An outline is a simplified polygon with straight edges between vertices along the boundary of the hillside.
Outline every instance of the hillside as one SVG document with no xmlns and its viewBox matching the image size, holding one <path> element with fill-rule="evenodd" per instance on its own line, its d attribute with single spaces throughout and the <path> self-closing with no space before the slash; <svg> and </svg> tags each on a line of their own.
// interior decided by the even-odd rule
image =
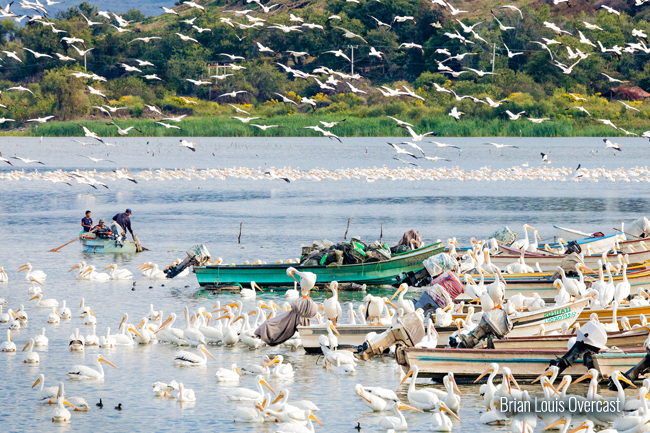
<svg viewBox="0 0 650 433">
<path fill-rule="evenodd" d="M 647 102 L 637 101 L 631 110 L 602 97 L 621 83 L 650 91 L 650 52 L 643 37 L 634 36 L 632 31 L 650 34 L 649 5 L 637 7 L 624 0 L 572 0 L 571 5 L 552 6 L 552 0 L 488 1 L 453 0 L 453 7 L 468 12 L 456 14 L 428 0 L 328 0 L 279 0 L 266 14 L 255 2 L 202 1 L 205 12 L 187 5 L 173 7 L 178 15 L 166 14 L 149 17 L 131 9 L 122 17 L 132 23 L 116 32 L 118 21 L 97 15 L 107 5 L 99 7 L 84 3 L 56 14 L 48 23 L 19 26 L 7 18 L 0 24 L 0 51 L 15 52 L 21 61 L 6 57 L 0 70 L 0 104 L 8 106 L 0 115 L 18 121 L 1 123 L 0 129 L 12 130 L 28 119 L 52 115 L 58 120 L 83 119 L 111 120 L 97 108 L 104 104 L 125 108 L 112 114 L 118 120 L 161 118 L 145 106 L 158 106 L 165 114 L 226 118 L 236 114 L 229 104 L 235 104 L 263 120 L 281 116 L 352 116 L 369 119 L 394 114 L 425 125 L 428 119 L 447 119 L 452 106 L 463 112 L 463 119 L 476 118 L 492 129 L 504 110 L 525 111 L 528 116 L 562 121 L 585 120 L 587 113 L 572 110 L 578 96 L 591 115 L 614 120 L 630 128 L 646 129 L 650 109 Z M 83 41 L 90 50 L 85 58 L 50 30 L 49 25 Z M 72 71 L 83 72 L 84 61 L 88 70 L 107 81 L 70 77 Z M 33 56 L 27 49 L 46 54 L 71 56 L 75 61 Z M 579 40 L 579 34 L 602 43 L 606 53 Z M 497 101 L 506 97 L 509 105 L 498 108 L 487 106 L 487 98 Z M 5 91 L 19 82 L 35 94 Z M 621 8 L 620 17 L 600 8 L 601 3 Z M 564 127 L 548 129 L 548 134 L 577 133 Z M 505 3 L 521 7 L 523 20 L 517 11 L 499 8 Z M 143 1 L 137 7 L 156 9 L 157 1 Z M 106 100 L 89 93 L 90 86 L 106 95 Z M 81 13 L 102 25 L 88 26 Z M 161 134 L 181 134 L 174 129 L 158 129 Z M 536 43 L 545 39 L 558 42 L 547 47 Z M 495 75 L 478 76 L 473 71 L 494 71 Z M 222 96 L 228 92 L 244 90 L 235 97 Z M 120 2 L 120 8 L 130 8 L 132 2 Z M 193 83 L 214 76 L 209 83 Z M 474 35 L 462 26 L 474 26 Z M 155 37 L 147 43 L 137 38 Z M 235 63 L 222 52 L 238 58 Z M 308 52 L 297 57 L 289 52 Z M 405 89 L 418 95 L 409 97 Z M 589 121 L 578 128 L 589 128 Z M 600 29 L 587 28 L 584 22 Z"/>
</svg>

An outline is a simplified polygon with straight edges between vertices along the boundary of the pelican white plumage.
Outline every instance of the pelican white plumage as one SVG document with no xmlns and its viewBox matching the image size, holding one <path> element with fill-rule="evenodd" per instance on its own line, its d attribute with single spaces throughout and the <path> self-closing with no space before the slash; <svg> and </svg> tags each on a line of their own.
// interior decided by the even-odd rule
<svg viewBox="0 0 650 433">
<path fill-rule="evenodd" d="M 96 324 L 92 324 L 92 333 L 86 336 L 85 339 L 85 345 L 88 346 L 97 346 L 99 343 L 99 338 L 96 334 Z"/>
<path fill-rule="evenodd" d="M 410 405 L 423 411 L 429 411 L 434 409 L 440 400 L 437 394 L 430 392 L 425 389 L 416 390 L 415 385 L 419 369 L 418 369 L 417 365 L 412 365 L 408 373 L 405 375 L 400 384 L 401 386 L 411 375 L 412 377 L 408 390 L 407 395 Z"/>
<path fill-rule="evenodd" d="M 173 379 L 169 384 L 161 382 L 155 382 L 153 385 L 153 391 L 155 396 L 158 397 L 170 398 L 174 398 L 173 392 L 178 390 L 178 383 Z"/>
<path fill-rule="evenodd" d="M 414 312 L 415 310 L 414 306 L 413 301 L 404 299 L 404 295 L 408 292 L 408 284 L 402 283 L 397 290 L 390 299 L 394 299 L 395 296 L 399 294 L 398 300 L 396 302 L 397 307 L 404 309 L 404 314 L 408 314 Z"/>
<path fill-rule="evenodd" d="M 125 269 L 118 269 L 117 264 L 113 264 L 103 269 L 103 271 L 110 269 L 112 270 L 109 275 L 111 280 L 129 280 L 133 278 L 132 274 L 129 270 Z"/>
<path fill-rule="evenodd" d="M 338 282 L 333 280 L 330 284 L 330 289 L 332 292 L 332 296 L 324 301 L 323 306 L 324 313 L 327 317 L 330 320 L 336 325 L 338 320 L 342 315 L 342 309 L 340 304 L 338 300 Z"/>
<path fill-rule="evenodd" d="M 44 347 L 49 345 L 49 340 L 45 335 L 45 328 L 42 328 L 42 332 L 36 336 L 35 337 L 34 336 L 35 346 L 40 347 Z"/>
<path fill-rule="evenodd" d="M 11 329 L 7 329 L 7 340 L 0 343 L 0 352 L 16 352 L 16 346 L 14 342 L 13 344 L 13 341 L 11 333 Z"/>
<path fill-rule="evenodd" d="M 42 299 L 43 295 L 39 293 L 40 294 L 37 294 L 33 297 L 28 300 L 31 301 L 37 299 L 38 299 L 37 304 L 36 302 L 35 307 L 40 308 L 50 308 L 57 307 L 59 306 L 59 302 L 54 299 Z"/>
<path fill-rule="evenodd" d="M 392 410 L 396 416 L 387 416 L 380 419 L 378 425 L 382 429 L 392 429 L 396 431 L 404 431 L 408 430 L 408 426 L 406 420 L 400 410 L 411 410 L 415 411 L 422 412 L 422 411 L 411 406 L 402 403 L 398 401 L 390 401 L 386 409 L 388 410 Z"/>
<path fill-rule="evenodd" d="M 224 368 L 219 368 L 215 374 L 217 382 L 239 382 L 242 375 L 235 363 L 233 363 L 230 369 Z"/>
<path fill-rule="evenodd" d="M 18 272 L 28 271 L 25 277 L 25 281 L 30 281 L 32 278 L 41 281 L 45 280 L 47 278 L 47 274 L 41 270 L 33 270 L 32 264 L 28 262 L 20 267 Z"/>
<path fill-rule="evenodd" d="M 106 359 L 100 354 L 97 357 L 97 363 L 98 369 L 96 370 L 88 366 L 82 365 L 75 365 L 66 373 L 68 377 L 72 379 L 83 380 L 104 380 L 104 371 L 101 364 L 103 362 L 117 369 L 118 367 Z"/>
<path fill-rule="evenodd" d="M 295 376 L 294 372 L 293 367 L 290 363 L 283 364 L 284 358 L 282 355 L 277 355 L 274 359 L 270 361 L 264 366 L 265 368 L 277 363 L 278 365 L 274 367 L 271 371 L 271 376 L 275 378 L 290 378 Z"/>
<path fill-rule="evenodd" d="M 90 265 L 82 274 L 82 276 L 87 276 L 87 279 L 93 281 L 101 282 L 105 282 L 111 279 L 110 275 L 106 273 L 97 272 L 95 267 L 94 265 Z"/>
<path fill-rule="evenodd" d="M 316 281 L 316 274 L 309 272 L 300 272 L 296 269 L 292 267 L 288 267 L 286 272 L 292 279 L 300 284 L 302 297 L 309 297 L 309 293 L 312 288 L 314 288 Z M 295 277 L 296 274 L 301 278 L 299 282 Z"/>
<path fill-rule="evenodd" d="M 446 414 L 449 414 L 460 422 L 462 422 L 459 416 L 448 408 L 443 401 L 438 401 L 435 405 L 434 409 L 431 423 L 430 428 L 432 431 L 445 432 L 451 432 L 453 427 L 453 423 Z M 527 431 L 523 433 L 528 433 Z"/>
<path fill-rule="evenodd" d="M 268 388 L 274 395 L 278 395 L 267 382 L 262 375 L 256 375 L 256 385 L 257 391 L 252 390 L 245 388 L 236 388 L 230 391 L 229 390 L 229 395 L 227 395 L 228 400 L 233 401 L 240 401 L 255 402 L 263 400 L 264 394 L 262 386 Z"/>
<path fill-rule="evenodd" d="M 45 387 L 45 379 L 44 374 L 40 374 L 38 379 L 34 383 L 31 388 L 35 388 L 40 382 L 40 387 L 36 396 L 36 401 L 42 404 L 51 404 L 57 400 L 58 395 L 59 391 L 59 387 Z"/>
<path fill-rule="evenodd" d="M 84 337 L 80 335 L 79 330 L 80 329 L 76 328 L 74 333 L 69 337 L 69 343 L 70 351 L 83 351 L 84 349 L 85 341 Z"/>
<path fill-rule="evenodd" d="M 287 290 L 285 293 L 285 297 L 288 299 L 298 299 L 300 296 L 300 294 L 298 290 L 297 289 L 297 281 L 294 281 L 294 288 L 292 289 Z"/>
<path fill-rule="evenodd" d="M 57 311 L 56 307 L 52 307 L 52 311 L 47 315 L 46 322 L 50 324 L 56 324 L 60 322 L 61 315 Z"/>
<path fill-rule="evenodd" d="M 263 291 L 255 282 L 256 281 L 251 281 L 250 286 L 251 284 L 251 289 L 244 288 L 240 289 L 240 296 L 245 299 L 249 299 L 254 300 L 256 297 L 256 289 L 260 291 L 260 292 L 264 292 Z"/>
<path fill-rule="evenodd" d="M 29 341 L 22 350 L 23 351 L 27 350 L 29 347 L 29 350 L 24 361 L 24 363 L 38 363 L 40 362 L 40 358 L 38 353 L 33 352 L 33 349 L 35 345 L 34 339 L 30 339 Z"/>
<path fill-rule="evenodd" d="M 0 267 L 0 283 L 7 283 L 9 280 L 8 276 L 4 270 L 4 268 Z"/>
<path fill-rule="evenodd" d="M 205 338 L 203 334 L 190 323 L 190 319 L 189 308 L 185 305 L 185 319 L 186 323 L 185 328 L 183 331 L 183 339 L 188 342 L 189 346 L 197 346 L 200 344 L 206 344 Z"/>
<path fill-rule="evenodd" d="M 360 383 L 355 386 L 356 393 L 364 400 L 365 405 L 374 411 L 380 412 L 386 410 L 389 402 L 395 402 L 399 401 L 397 396 L 392 390 L 384 390 L 383 388 L 367 387 L 369 388 L 363 387 Z"/>
<path fill-rule="evenodd" d="M 162 341 L 173 344 L 179 345 L 188 345 L 187 341 L 183 337 L 184 333 L 182 329 L 172 327 L 177 317 L 175 313 L 171 313 L 167 320 L 161 324 L 159 328 L 156 332 L 157 337 Z M 126 318 L 128 316 L 125 314 Z"/>
<path fill-rule="evenodd" d="M 107 327 L 105 335 L 100 336 L 99 340 L 99 344 L 98 347 L 101 348 L 112 348 L 115 346 L 116 342 L 115 338 L 110 335 L 110 327 Z"/>
<path fill-rule="evenodd" d="M 52 422 L 61 423 L 65 423 L 69 422 L 71 418 L 71 413 L 63 406 L 66 404 L 72 406 L 71 404 L 66 401 L 62 395 L 59 395 L 57 402 L 57 408 L 54 409 L 51 416 Z"/>
<path fill-rule="evenodd" d="M 175 393 L 175 397 L 178 402 L 194 402 L 197 400 L 194 391 L 190 389 L 185 388 L 183 383 L 178 383 L 178 389 Z"/>
<path fill-rule="evenodd" d="M 200 344 L 196 347 L 199 353 L 195 353 L 187 351 L 179 351 L 174 354 L 174 358 L 173 363 L 180 366 L 203 366 L 207 365 L 207 355 L 216 361 L 216 358 L 209 352 L 204 344 Z"/>
</svg>

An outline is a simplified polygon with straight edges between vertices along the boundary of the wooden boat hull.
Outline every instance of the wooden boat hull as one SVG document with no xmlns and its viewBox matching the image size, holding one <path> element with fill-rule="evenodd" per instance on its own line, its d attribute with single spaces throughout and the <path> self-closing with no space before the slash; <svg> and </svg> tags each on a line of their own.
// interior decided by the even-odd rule
<svg viewBox="0 0 650 433">
<path fill-rule="evenodd" d="M 629 319 L 631 325 L 642 325 L 640 316 L 643 315 L 648 319 L 650 319 L 650 306 L 634 307 L 619 307 L 617 310 L 617 321 L 620 326 L 620 319 L 625 316 Z M 578 318 L 578 323 L 582 324 L 587 322 L 591 314 L 594 313 L 598 314 L 600 321 L 606 323 L 611 322 L 613 317 L 613 310 L 609 308 L 607 309 L 587 309 L 582 312 Z"/>
<path fill-rule="evenodd" d="M 405 355 L 404 363 L 406 368 L 417 364 L 419 371 L 419 376 L 440 380 L 452 370 L 456 380 L 474 380 L 494 362 L 503 365 L 507 365 L 517 379 L 533 379 L 539 376 L 549 365 L 550 361 L 563 356 L 567 350 L 519 349 L 515 350 L 499 349 L 441 349 L 405 348 L 403 351 Z M 594 365 L 599 371 L 601 380 L 607 380 L 614 370 L 625 371 L 635 365 L 645 356 L 646 352 L 644 348 L 628 350 L 624 353 L 613 352 L 593 355 Z M 586 373 L 586 367 L 581 363 L 575 363 L 562 373 L 576 376 Z"/>
<path fill-rule="evenodd" d="M 109 239 L 85 238 L 81 238 L 80 240 L 83 247 L 83 253 L 104 254 L 109 254 L 136 253 L 136 246 L 134 242 L 128 241 L 124 241 L 122 245 L 113 240 Z"/>
<path fill-rule="evenodd" d="M 341 283 L 352 283 L 372 285 L 396 284 L 398 274 L 423 269 L 422 261 L 445 250 L 440 243 L 427 246 L 395 256 L 388 261 L 336 266 L 302 266 L 290 264 L 248 265 L 229 266 L 225 265 L 194 267 L 194 271 L 200 286 L 213 285 L 250 285 L 250 281 L 255 281 L 261 287 L 282 287 L 293 286 L 294 281 L 286 273 L 287 267 L 295 266 L 299 271 L 312 272 L 316 274 L 318 283 L 328 283 L 335 280 Z"/>
<path fill-rule="evenodd" d="M 350 324 L 339 324 L 336 328 L 341 336 L 337 336 L 339 345 L 338 349 L 352 349 L 363 344 L 366 339 L 366 335 L 371 332 L 381 333 L 387 330 L 389 326 L 381 325 L 376 326 L 359 324 L 354 325 Z M 305 326 L 298 326 L 298 332 L 299 332 L 303 347 L 307 353 L 321 353 L 320 345 L 318 340 L 321 335 L 327 336 L 328 330 L 326 324 L 321 325 Z"/>
<path fill-rule="evenodd" d="M 567 350 L 569 339 L 577 335 L 573 334 L 571 335 L 561 335 L 528 337 L 507 337 L 501 340 L 494 340 L 493 342 L 495 349 L 507 349 L 512 350 L 525 349 L 533 347 L 537 349 L 550 350 Z M 631 331 L 624 331 L 612 333 L 608 333 L 608 338 L 607 345 L 610 347 L 615 346 L 621 348 L 641 348 L 648 337 L 648 331 L 644 330 L 633 330 Z"/>
<path fill-rule="evenodd" d="M 537 254 L 526 254 L 525 259 L 526 263 L 534 268 L 539 264 L 540 269 L 544 272 L 555 272 L 562 262 L 565 256 L 556 256 Z M 491 256 L 490 261 L 501 269 L 505 269 L 509 265 L 518 261 L 520 255 L 515 255 L 509 252 L 507 254 Z M 631 264 L 641 265 L 650 260 L 650 250 L 646 251 L 639 247 L 635 253 L 631 250 L 625 252 L 629 254 L 628 258 Z M 585 256 L 584 260 L 586 266 L 597 271 L 598 265 L 598 260 L 601 260 L 602 255 Z M 617 254 L 608 254 L 608 259 L 614 263 L 617 261 Z"/>
</svg>

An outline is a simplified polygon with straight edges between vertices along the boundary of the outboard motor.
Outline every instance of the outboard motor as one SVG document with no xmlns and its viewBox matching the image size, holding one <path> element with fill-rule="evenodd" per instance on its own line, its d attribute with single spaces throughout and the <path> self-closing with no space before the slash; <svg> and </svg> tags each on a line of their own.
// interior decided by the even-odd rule
<svg viewBox="0 0 650 433">
<path fill-rule="evenodd" d="M 381 354 L 390 347 L 394 345 L 399 345 L 409 347 L 413 347 L 420 342 L 425 335 L 425 330 L 422 322 L 416 313 L 414 312 L 405 315 L 397 321 L 398 323 L 390 326 L 386 331 L 374 337 L 371 341 L 367 341 L 357 348 L 357 357 L 366 360 Z"/>
<path fill-rule="evenodd" d="M 582 359 L 584 365 L 589 369 L 594 367 L 592 357 L 593 353 L 597 353 L 602 349 L 606 349 L 607 334 L 602 326 L 590 321 L 581 326 L 577 333 L 577 341 L 569 351 L 562 357 L 550 362 L 550 366 L 557 366 L 560 374 L 577 360 Z"/>
<path fill-rule="evenodd" d="M 204 244 L 192 246 L 187 252 L 188 257 L 180 263 L 163 270 L 168 278 L 173 278 L 179 274 L 189 266 L 202 266 L 210 260 L 210 254 Z"/>
<path fill-rule="evenodd" d="M 492 338 L 500 339 L 504 337 L 513 329 L 513 325 L 506 312 L 502 309 L 495 309 L 483 314 L 480 323 L 473 331 L 466 335 L 459 334 L 455 339 L 451 338 L 449 344 L 451 347 L 466 348 L 473 348 L 478 345 L 482 339 L 487 339 L 490 347 Z"/>
<path fill-rule="evenodd" d="M 650 347 L 646 345 L 646 354 L 644 358 L 635 366 L 623 374 L 626 377 L 633 382 L 639 378 L 642 375 L 650 372 Z M 610 379 L 607 387 L 611 390 L 617 390 L 615 385 L 611 378 Z M 625 390 L 629 385 L 624 382 L 619 383 Z"/>
</svg>

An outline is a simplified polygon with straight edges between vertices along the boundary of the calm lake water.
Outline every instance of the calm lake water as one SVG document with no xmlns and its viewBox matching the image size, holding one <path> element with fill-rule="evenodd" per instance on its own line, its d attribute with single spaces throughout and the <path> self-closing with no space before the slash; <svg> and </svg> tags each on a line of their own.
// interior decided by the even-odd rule
<svg viewBox="0 0 650 433">
<path fill-rule="evenodd" d="M 75 315 L 82 296 L 98 316 L 97 335 L 110 327 L 114 333 L 124 312 L 136 325 L 154 303 L 155 309 L 180 314 L 184 306 L 208 308 L 238 296 L 201 293 L 194 277 L 160 282 L 145 280 L 135 268 L 149 260 L 163 267 L 184 255 L 182 251 L 197 243 L 205 243 L 214 257 L 222 257 L 226 263 L 261 260 L 270 262 L 300 256 L 300 246 L 316 239 L 341 240 L 350 217 L 349 234 L 371 242 L 379 238 L 382 224 L 384 240 L 393 245 L 407 229 L 417 229 L 428 242 L 455 236 L 463 243 L 473 236 L 481 239 L 505 224 L 518 231 L 525 222 L 536 227 L 545 241 L 554 238 L 553 223 L 582 230 L 611 232 L 622 221 L 631 222 L 649 209 L 646 183 L 503 182 L 405 181 L 367 183 L 359 180 L 290 183 L 231 179 L 224 181 L 109 182 L 110 190 L 38 181 L 0 181 L 0 263 L 10 276 L 9 284 L 0 284 L 0 294 L 14 310 L 24 303 L 29 315 L 29 324 L 13 334 L 19 350 L 45 326 L 50 347 L 38 350 L 42 362 L 35 366 L 23 365 L 24 353 L 0 355 L 0 423 L 3 431 L 51 430 L 50 407 L 35 406 L 30 386 L 42 372 L 49 387 L 64 380 L 68 396 L 84 396 L 92 406 L 91 413 L 73 413 L 73 424 L 55 429 L 89 431 L 100 425 L 103 431 L 144 431 L 178 429 L 273 432 L 276 426 L 233 425 L 231 413 L 235 405 L 226 401 L 227 388 L 215 382 L 213 372 L 234 362 L 241 365 L 261 359 L 262 355 L 280 353 L 297 369 L 295 380 L 271 383 L 275 389 L 289 388 L 293 399 L 310 399 L 322 408 L 317 415 L 326 426 L 319 431 L 350 431 L 360 421 L 365 431 L 373 431 L 382 415 L 370 414 L 354 391 L 355 383 L 396 389 L 399 382 L 392 360 L 373 360 L 359 365 L 353 378 L 329 374 L 316 364 L 316 357 L 278 347 L 252 352 L 239 348 L 209 348 L 219 362 L 209 360 L 207 368 L 186 369 L 172 366 L 174 348 L 162 345 L 104 350 L 100 351 L 120 369 L 107 368 L 104 382 L 67 382 L 65 374 L 74 364 L 91 364 L 98 349 L 88 347 L 82 355 L 68 351 L 68 336 L 78 327 L 84 336 L 91 332 Z M 38 171 L 128 167 L 133 174 L 146 169 L 249 167 L 337 168 L 400 167 L 386 141 L 399 142 L 403 139 L 344 139 L 343 144 L 323 139 L 278 139 L 196 138 L 197 153 L 178 147 L 178 139 L 109 139 L 117 147 L 82 146 L 67 138 L 43 139 L 3 138 L 0 149 L 4 158 L 16 155 L 44 161 Z M 429 156 L 447 157 L 466 171 L 484 166 L 506 169 L 526 162 L 537 167 L 543 151 L 556 163 L 551 166 L 628 168 L 647 165 L 648 143 L 640 139 L 617 139 L 624 152 L 605 151 L 602 139 L 480 139 L 441 139 L 464 150 L 434 148 L 431 144 L 421 144 Z M 76 242 L 54 254 L 47 251 L 76 237 L 84 210 L 92 209 L 94 222 L 110 217 L 131 207 L 133 230 L 150 251 L 134 256 L 85 256 Z M 48 273 L 43 297 L 67 301 L 75 318 L 56 325 L 45 324 L 48 311 L 36 309 L 29 300 L 24 274 L 15 272 L 27 261 Z M 67 270 L 82 259 L 102 269 L 114 262 L 134 272 L 137 288 L 132 292 L 130 282 L 93 283 L 75 280 Z M 510 431 L 478 424 L 478 414 L 484 410 L 476 387 L 460 386 L 465 395 L 461 411 L 462 425 L 456 423 L 455 431 Z M 190 406 L 152 398 L 151 383 L 174 379 L 195 390 L 198 401 Z M 429 430 L 430 415 L 408 412 L 407 418 L 412 431 Z M 492 141 L 516 145 L 520 148 L 494 151 L 480 143 Z M 80 154 L 116 161 L 94 164 Z M 278 293 L 265 293 L 257 298 L 283 300 Z M 359 303 L 360 295 L 344 294 L 341 298 Z M 16 161 L 15 168 L 31 170 L 35 167 Z M 253 380 L 245 377 L 241 384 L 253 389 Z M 101 397 L 105 404 L 103 411 L 93 406 Z M 241 244 L 237 243 L 240 221 L 243 225 Z M 120 413 L 112 408 L 120 402 L 125 408 Z M 426 162 L 425 168 L 442 165 Z M 0 170 L 12 170 L 3 163 Z"/>
</svg>

